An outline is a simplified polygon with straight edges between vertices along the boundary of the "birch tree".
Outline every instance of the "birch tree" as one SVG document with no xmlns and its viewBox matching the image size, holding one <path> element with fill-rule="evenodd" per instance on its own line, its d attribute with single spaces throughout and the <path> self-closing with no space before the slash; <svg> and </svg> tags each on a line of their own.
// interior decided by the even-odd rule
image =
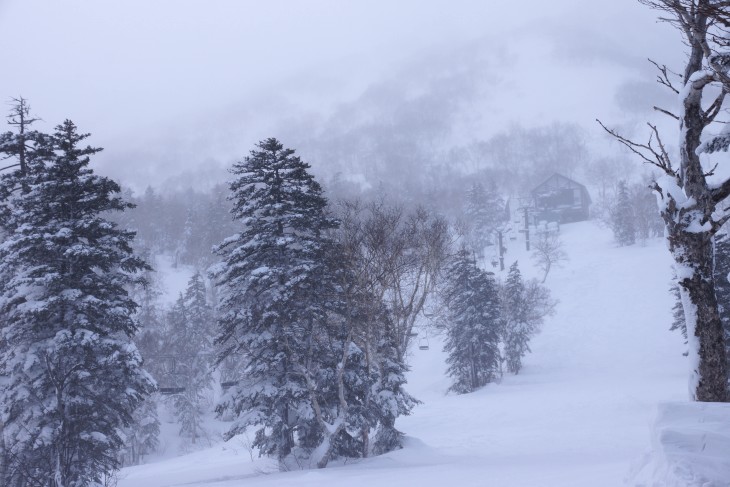
<svg viewBox="0 0 730 487">
<path fill-rule="evenodd" d="M 730 9 L 728 2 L 715 0 L 638 0 L 643 4 L 660 12 L 660 20 L 670 24 L 679 30 L 688 49 L 688 57 L 682 73 L 676 76 L 665 66 L 654 63 L 658 70 L 658 82 L 678 96 L 678 113 L 655 106 L 658 111 L 673 118 L 679 127 L 678 157 L 671 156 L 656 125 L 649 124 L 650 136 L 646 142 L 633 141 L 604 126 L 608 132 L 646 162 L 659 168 L 662 172 L 653 185 L 665 225 L 669 248 L 674 260 L 687 329 L 690 364 L 689 394 L 693 400 L 711 402 L 727 401 L 727 366 L 722 325 L 718 309 L 713 272 L 714 236 L 730 217 L 730 177 L 717 182 L 707 179 L 714 175 L 714 168 L 703 167 L 701 155 L 726 150 L 730 147 L 730 127 L 726 123 L 723 130 L 716 130 L 730 87 L 730 37 L 727 30 L 730 26 Z"/>
</svg>

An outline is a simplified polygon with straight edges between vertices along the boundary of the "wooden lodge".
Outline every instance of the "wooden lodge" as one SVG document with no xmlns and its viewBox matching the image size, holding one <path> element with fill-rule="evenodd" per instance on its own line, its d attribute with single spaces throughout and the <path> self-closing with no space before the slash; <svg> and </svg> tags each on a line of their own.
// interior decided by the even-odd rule
<svg viewBox="0 0 730 487">
<path fill-rule="evenodd" d="M 564 223 L 583 221 L 589 219 L 589 209 L 591 202 L 590 196 L 585 186 L 565 176 L 555 173 L 531 191 L 532 205 L 534 209 L 533 217 L 536 224 L 542 221 Z"/>
</svg>

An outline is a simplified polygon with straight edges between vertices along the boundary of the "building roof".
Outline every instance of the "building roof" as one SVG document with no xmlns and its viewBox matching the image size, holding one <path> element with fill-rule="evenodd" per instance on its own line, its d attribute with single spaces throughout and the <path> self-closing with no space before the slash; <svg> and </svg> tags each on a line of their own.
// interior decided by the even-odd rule
<svg viewBox="0 0 730 487">
<path fill-rule="evenodd" d="M 586 187 L 582 184 L 572 179 L 558 173 L 554 173 L 541 183 L 532 189 L 531 194 L 534 196 L 539 193 L 539 190 L 543 187 L 549 185 L 549 183 L 555 180 L 562 180 L 568 183 L 567 186 L 578 187 L 587 199 L 588 204 L 592 203 L 592 201 Z"/>
</svg>

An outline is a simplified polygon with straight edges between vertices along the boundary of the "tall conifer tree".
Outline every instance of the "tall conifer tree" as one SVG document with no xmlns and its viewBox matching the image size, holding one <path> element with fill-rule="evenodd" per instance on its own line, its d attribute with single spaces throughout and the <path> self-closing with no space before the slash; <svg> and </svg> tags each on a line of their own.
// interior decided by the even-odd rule
<svg viewBox="0 0 730 487">
<path fill-rule="evenodd" d="M 502 290 L 502 313 L 505 321 L 504 336 L 504 352 L 507 371 L 518 374 L 522 367 L 522 359 L 526 353 L 530 352 L 529 341 L 535 331 L 528 319 L 528 306 L 525 285 L 518 267 L 518 263 L 514 262 L 510 268 L 507 279 Z"/>
<path fill-rule="evenodd" d="M 634 213 L 627 185 L 625 181 L 620 181 L 618 187 L 617 201 L 611 213 L 611 224 L 616 241 L 619 245 L 624 246 L 633 245 L 636 240 L 636 235 L 637 231 L 635 223 Z"/>
<path fill-rule="evenodd" d="M 0 252 L 1 311 L 3 315 L 2 339 L 7 345 L 0 356 L 0 373 L 7 379 L 2 388 L 6 435 L 10 440 L 10 474 L 27 485 L 84 486 L 99 483 L 118 467 L 118 454 L 125 443 L 120 431 L 131 422 L 134 410 L 155 385 L 141 366 L 141 357 L 131 340 L 138 327 L 133 317 L 137 306 L 126 291 L 147 264 L 132 253 L 131 244 L 134 234 L 121 229 L 105 218 L 106 212 L 126 210 L 130 206 L 119 198 L 120 187 L 113 181 L 93 174 L 88 159 L 100 149 L 80 146 L 87 135 L 78 133 L 74 124 L 66 120 L 47 141 L 47 159 L 29 165 L 22 191 L 4 193 L 6 206 L 12 210 L 2 215 L 2 225 L 7 234 Z"/>
<path fill-rule="evenodd" d="M 243 381 L 220 403 L 219 412 L 231 409 L 239 417 L 228 433 L 229 438 L 250 426 L 257 427 L 254 445 L 264 454 L 277 456 L 282 461 L 291 453 L 299 437 L 309 435 L 313 413 L 307 374 L 323 351 L 312 349 L 327 332 L 321 328 L 327 319 L 321 289 L 326 273 L 324 269 L 325 231 L 336 225 L 325 213 L 326 200 L 319 185 L 308 171 L 309 166 L 276 139 L 270 138 L 260 142 L 247 158 L 233 165 L 231 172 L 237 177 L 230 184 L 234 218 L 241 223 L 241 231 L 223 242 L 216 251 L 224 260 L 212 273 L 220 289 L 218 342 L 221 347 L 221 359 L 238 352 L 244 359 Z"/>
<path fill-rule="evenodd" d="M 447 280 L 446 300 L 449 310 L 450 324 L 444 349 L 449 355 L 446 361 L 449 365 L 448 372 L 454 382 L 450 390 L 459 393 L 471 392 L 500 377 L 501 361 L 499 346 L 502 327 L 498 289 L 492 274 L 479 269 L 467 250 L 463 250 L 458 253 L 448 271 Z"/>
</svg>

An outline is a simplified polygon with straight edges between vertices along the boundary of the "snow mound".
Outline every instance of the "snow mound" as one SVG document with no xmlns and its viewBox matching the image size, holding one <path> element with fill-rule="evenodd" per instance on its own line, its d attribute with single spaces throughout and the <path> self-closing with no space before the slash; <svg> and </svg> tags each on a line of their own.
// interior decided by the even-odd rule
<svg viewBox="0 0 730 487">
<path fill-rule="evenodd" d="M 630 485 L 640 487 L 730 487 L 730 403 L 694 403 L 659 403 L 657 416 L 652 432 L 652 450 L 644 459 Z"/>
</svg>

